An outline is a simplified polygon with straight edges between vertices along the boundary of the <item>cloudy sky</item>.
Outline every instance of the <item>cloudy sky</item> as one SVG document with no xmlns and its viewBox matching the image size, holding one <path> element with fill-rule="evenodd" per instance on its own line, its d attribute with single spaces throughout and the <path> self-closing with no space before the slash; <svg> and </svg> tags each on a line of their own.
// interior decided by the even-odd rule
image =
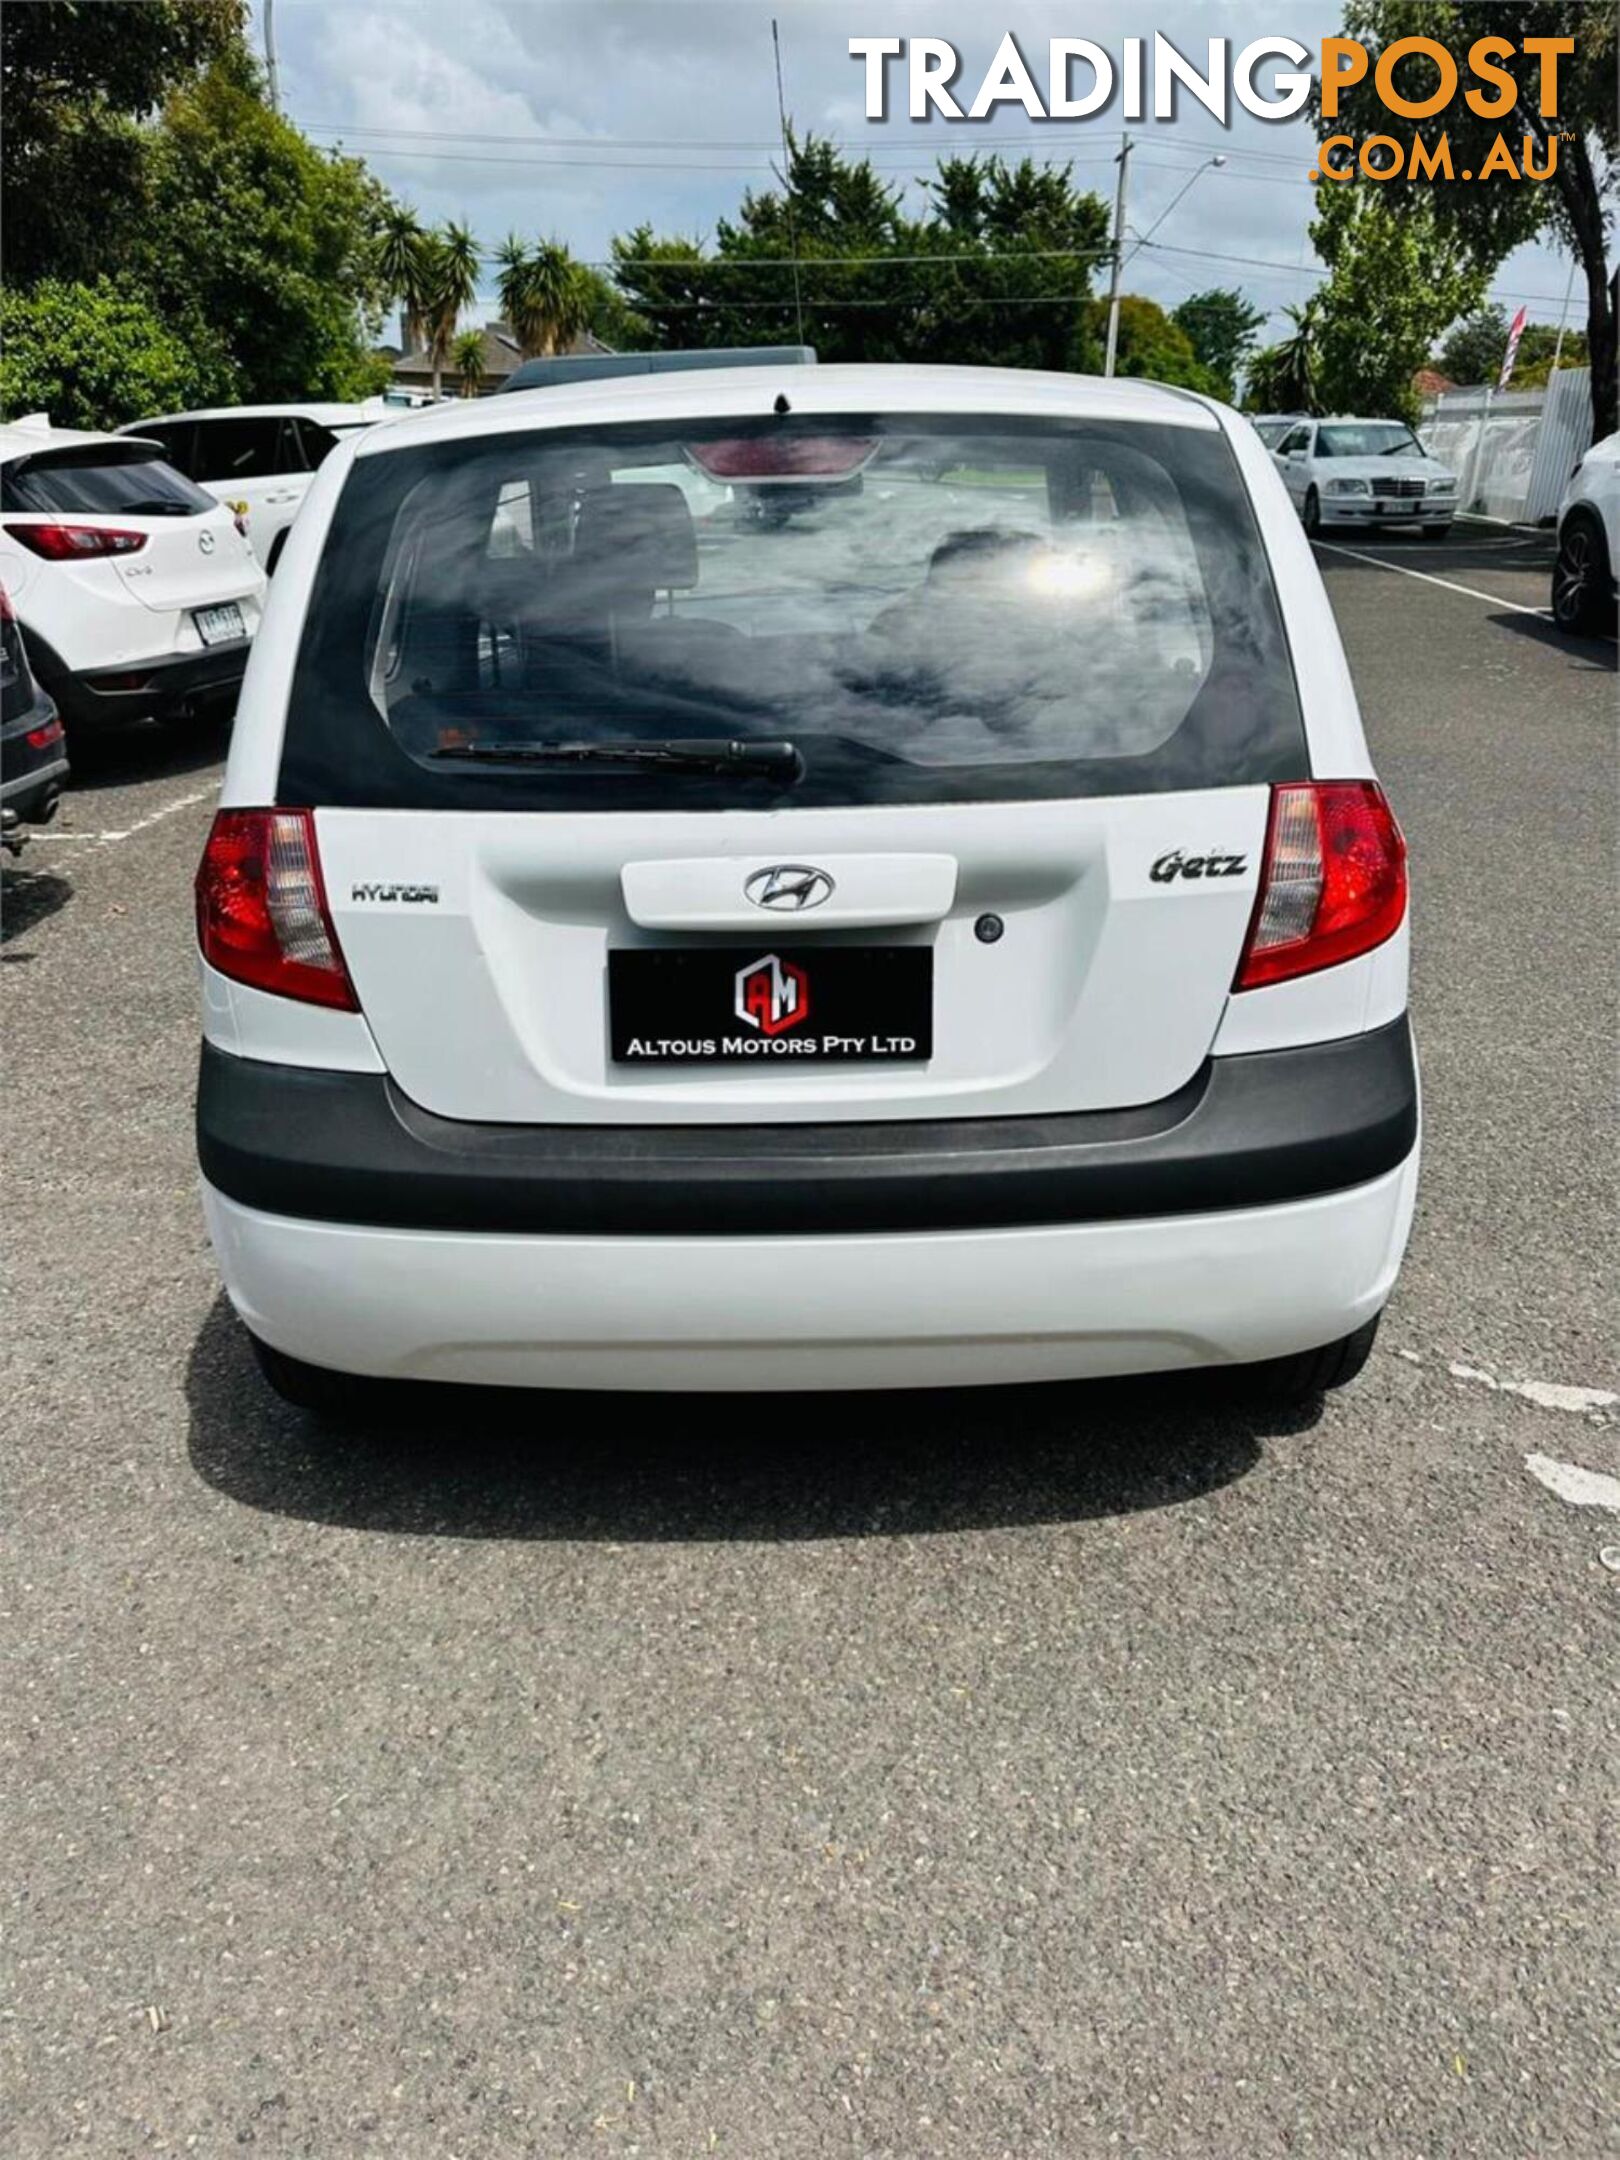
<svg viewBox="0 0 1620 2160">
<path fill-rule="evenodd" d="M 796 126 L 837 137 L 911 192 L 940 153 L 990 145 L 1074 165 L 1077 181 L 1110 195 L 1121 124 L 1119 107 L 1080 122 L 1033 122 L 1016 106 L 983 123 L 910 123 L 901 92 L 886 123 L 865 120 L 863 65 L 846 50 L 851 35 L 927 35 L 949 39 L 961 53 L 965 105 L 1010 28 L 1043 84 L 1048 37 L 1086 35 L 1118 55 L 1121 39 L 1161 31 L 1201 63 L 1207 38 L 1292 35 L 1311 47 L 1340 28 L 1339 7 L 1288 0 L 1008 0 L 998 9 L 937 0 L 738 0 L 272 0 L 283 107 L 315 140 L 361 153 L 389 186 L 430 221 L 463 217 L 490 250 L 508 230 L 559 237 L 583 260 L 606 258 L 611 237 L 649 219 L 657 231 L 704 237 L 750 185 L 768 186 L 778 130 L 770 16 L 780 19 L 788 108 Z M 1311 290 L 1311 136 L 1304 120 L 1265 124 L 1237 109 L 1228 129 L 1186 97 L 1175 121 L 1134 123 L 1129 226 L 1155 241 L 1131 260 L 1126 285 L 1167 305 L 1212 284 L 1239 285 L 1272 315 Z M 1492 296 L 1545 321 L 1559 318 L 1569 260 L 1539 246 L 1519 250 L 1499 270 Z M 1214 152 L 1229 159 L 1170 204 Z"/>
</svg>

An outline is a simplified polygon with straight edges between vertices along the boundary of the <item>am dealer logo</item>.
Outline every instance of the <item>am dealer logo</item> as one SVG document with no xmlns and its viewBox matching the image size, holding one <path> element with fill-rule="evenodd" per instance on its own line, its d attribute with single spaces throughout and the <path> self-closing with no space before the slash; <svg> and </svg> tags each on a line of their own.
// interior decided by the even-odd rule
<svg viewBox="0 0 1620 2160">
<path fill-rule="evenodd" d="M 1311 49 L 1290 36 L 1261 36 L 1236 50 L 1227 37 L 1209 37 L 1202 68 L 1164 35 L 1125 38 L 1116 54 L 1087 37 L 1049 38 L 1043 87 L 1013 32 L 1007 32 L 968 103 L 959 50 L 943 38 L 851 37 L 849 55 L 864 62 L 867 119 L 887 119 L 895 81 L 903 76 L 909 118 L 982 121 L 1003 104 L 1018 104 L 1031 119 L 1076 121 L 1107 113 L 1119 99 L 1125 121 L 1177 119 L 1179 102 L 1189 97 L 1228 127 L 1234 103 L 1261 121 L 1284 121 L 1304 111 L 1312 94 Z M 1359 39 L 1323 38 L 1318 55 L 1323 123 L 1338 120 L 1342 95 L 1371 74 L 1374 93 L 1387 111 L 1408 123 L 1440 116 L 1460 97 L 1477 118 L 1506 120 L 1520 102 L 1520 84 L 1509 63 L 1521 57 L 1539 68 L 1536 129 L 1522 131 L 1518 147 L 1501 132 L 1477 166 L 1459 170 L 1444 129 L 1406 144 L 1389 134 L 1327 134 L 1309 175 L 1312 180 L 1372 179 L 1547 180 L 1557 169 L 1559 134 L 1546 124 L 1557 120 L 1559 63 L 1576 49 L 1572 36 L 1476 37 L 1461 57 L 1438 39 L 1418 34 L 1395 39 L 1375 57 Z"/>
<path fill-rule="evenodd" d="M 803 968 L 772 953 L 750 964 L 736 973 L 734 1008 L 738 1018 L 767 1037 L 775 1037 L 801 1024 L 808 1016 L 810 1008 L 808 977 Z"/>
</svg>

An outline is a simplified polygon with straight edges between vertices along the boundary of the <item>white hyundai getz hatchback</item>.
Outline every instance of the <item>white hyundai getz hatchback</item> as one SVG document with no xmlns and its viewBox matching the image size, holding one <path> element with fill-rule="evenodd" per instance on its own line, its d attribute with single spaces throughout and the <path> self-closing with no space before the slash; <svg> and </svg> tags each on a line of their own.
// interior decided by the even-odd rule
<svg viewBox="0 0 1620 2160">
<path fill-rule="evenodd" d="M 1282 483 L 1252 429 L 1215 404 L 1157 386 L 1032 373 L 912 368 L 789 367 L 643 377 L 436 409 L 339 448 L 320 469 L 273 584 L 197 889 L 205 1007 L 197 1129 L 208 1222 L 228 1291 L 278 1389 L 316 1407 L 342 1399 L 356 1376 L 612 1389 L 855 1388 L 1033 1380 L 1246 1364 L 1269 1390 L 1308 1394 L 1358 1371 L 1403 1257 L 1418 1176 L 1418 1088 L 1408 1024 L 1405 849 L 1373 773 L 1333 616 Z"/>
</svg>

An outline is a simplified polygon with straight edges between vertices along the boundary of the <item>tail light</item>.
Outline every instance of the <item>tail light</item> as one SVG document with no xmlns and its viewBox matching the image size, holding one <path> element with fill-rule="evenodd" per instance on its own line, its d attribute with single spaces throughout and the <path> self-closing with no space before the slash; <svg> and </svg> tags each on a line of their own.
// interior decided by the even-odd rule
<svg viewBox="0 0 1620 2160">
<path fill-rule="evenodd" d="M 42 725 L 27 732 L 25 739 L 29 747 L 36 751 L 43 751 L 64 739 L 64 731 L 60 718 L 54 718 Z"/>
<path fill-rule="evenodd" d="M 127 529 L 56 523 L 16 523 L 5 526 L 7 534 L 43 558 L 53 561 L 77 560 L 131 554 L 145 547 L 147 539 L 146 533 Z"/>
<path fill-rule="evenodd" d="M 1404 838 L 1379 787 L 1369 781 L 1286 784 L 1273 788 L 1264 860 L 1255 910 L 1234 987 L 1243 990 L 1283 981 L 1352 959 L 1385 942 L 1399 928 L 1408 902 Z"/>
<path fill-rule="evenodd" d="M 217 814 L 196 879 L 198 938 L 204 959 L 222 974 L 259 990 L 347 1011 L 360 1010 L 328 912 L 311 811 L 303 810 L 223 810 Z"/>
</svg>

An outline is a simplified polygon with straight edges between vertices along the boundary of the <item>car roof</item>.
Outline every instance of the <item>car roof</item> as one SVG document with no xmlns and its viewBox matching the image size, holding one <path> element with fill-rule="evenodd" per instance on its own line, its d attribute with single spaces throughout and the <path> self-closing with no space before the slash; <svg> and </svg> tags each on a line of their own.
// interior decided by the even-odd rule
<svg viewBox="0 0 1620 2160">
<path fill-rule="evenodd" d="M 795 414 L 882 412 L 1116 419 L 1208 430 L 1219 427 L 1213 402 L 1182 390 L 1146 381 L 1027 370 L 897 365 L 787 365 L 731 370 L 680 371 L 505 393 L 497 399 L 462 400 L 406 415 L 361 437 L 355 455 L 364 458 L 435 443 L 555 427 L 660 420 L 765 417 L 783 397 Z"/>
<path fill-rule="evenodd" d="M 147 416 L 119 431 L 126 434 L 136 434 L 145 426 L 187 421 L 293 417 L 328 425 L 360 420 L 368 416 L 359 402 L 309 400 L 303 401 L 195 409 Z"/>
<path fill-rule="evenodd" d="M 84 431 L 53 426 L 44 414 L 32 414 L 18 420 L 0 424 L 0 463 L 9 462 L 47 450 L 103 443 L 117 443 L 121 446 L 139 431 L 133 429 L 124 434 L 107 431 Z"/>
</svg>

